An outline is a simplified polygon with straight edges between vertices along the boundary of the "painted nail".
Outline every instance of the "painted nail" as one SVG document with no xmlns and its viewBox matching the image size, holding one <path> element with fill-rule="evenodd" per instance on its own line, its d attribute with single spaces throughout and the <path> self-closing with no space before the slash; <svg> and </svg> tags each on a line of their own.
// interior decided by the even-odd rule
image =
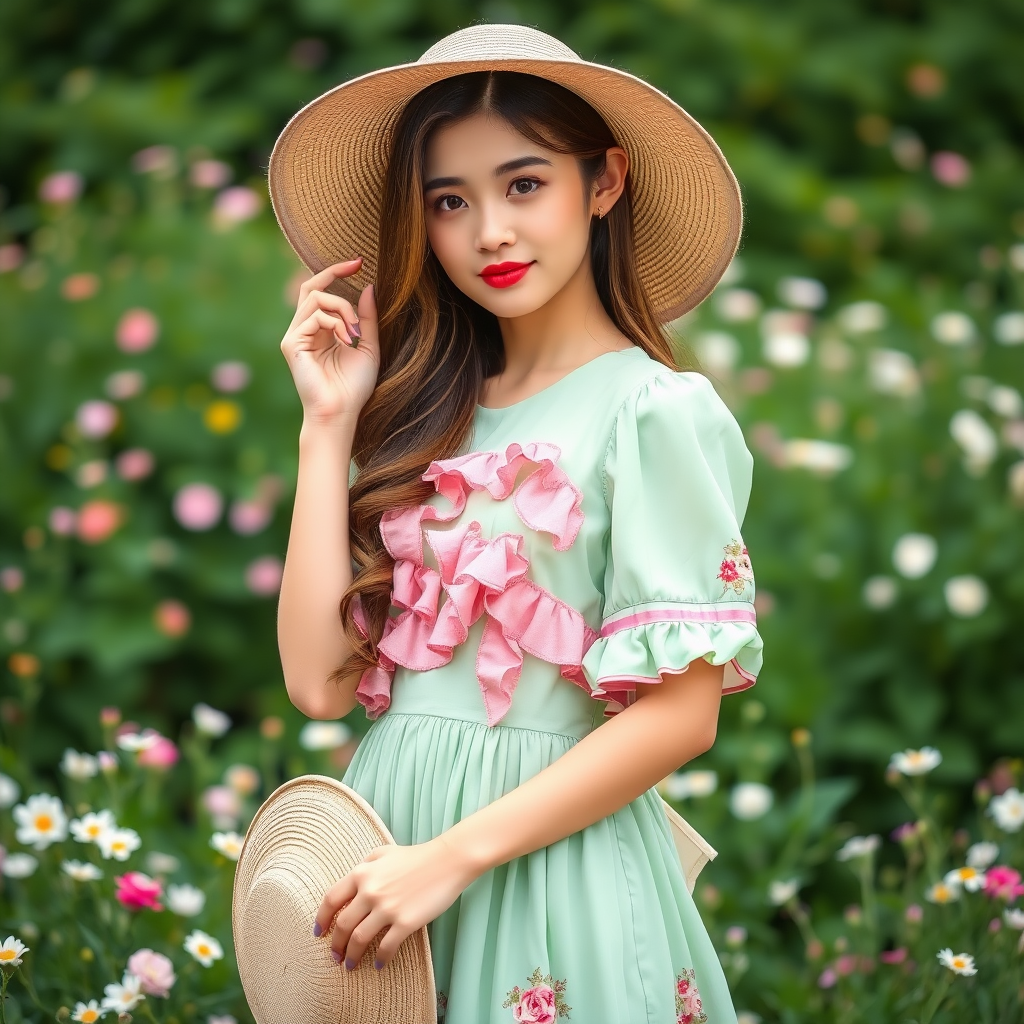
<svg viewBox="0 0 1024 1024">
<path fill-rule="evenodd" d="M 336 951 L 332 949 L 330 952 L 332 957 L 336 963 L 341 964 L 341 954 Z"/>
<path fill-rule="evenodd" d="M 361 337 L 361 333 L 357 322 L 353 324 L 349 326 L 350 333 L 356 337 Z"/>
<path fill-rule="evenodd" d="M 356 962 L 351 958 L 346 958 L 345 965 L 347 970 L 353 970 L 356 966 Z"/>
<path fill-rule="evenodd" d="M 374 967 L 379 970 L 383 968 L 384 964 L 375 958 L 374 963 Z"/>
<path fill-rule="evenodd" d="M 322 933 L 322 927 L 318 922 L 314 922 L 313 931 L 314 937 L 319 937 Z"/>
</svg>

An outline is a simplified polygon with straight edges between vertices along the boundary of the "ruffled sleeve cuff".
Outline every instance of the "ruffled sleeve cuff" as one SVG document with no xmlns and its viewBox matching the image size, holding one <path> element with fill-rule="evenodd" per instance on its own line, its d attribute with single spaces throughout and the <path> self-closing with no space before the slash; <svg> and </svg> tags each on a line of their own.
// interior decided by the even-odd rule
<svg viewBox="0 0 1024 1024">
<path fill-rule="evenodd" d="M 703 658 L 713 665 L 725 665 L 722 693 L 735 693 L 753 686 L 762 664 L 762 641 L 758 633 L 753 606 L 745 601 L 712 605 L 682 605 L 632 608 L 604 620 L 598 639 L 590 647 L 583 658 L 582 671 L 593 698 L 610 702 L 604 713 L 606 717 L 616 714 L 635 700 L 637 683 L 658 683 L 664 673 L 682 672 L 695 658 Z"/>
</svg>

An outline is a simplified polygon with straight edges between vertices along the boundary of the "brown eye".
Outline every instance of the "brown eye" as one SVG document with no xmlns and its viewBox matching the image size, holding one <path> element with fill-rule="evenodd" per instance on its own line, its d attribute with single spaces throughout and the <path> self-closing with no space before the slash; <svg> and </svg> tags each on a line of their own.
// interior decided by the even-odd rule
<svg viewBox="0 0 1024 1024">
<path fill-rule="evenodd" d="M 443 211 L 453 211 L 459 208 L 458 205 L 451 205 L 464 203 L 462 199 L 455 195 L 443 195 L 437 199 L 434 205 L 436 209 Z"/>
<path fill-rule="evenodd" d="M 540 182 L 535 179 L 529 178 L 520 178 L 513 181 L 511 186 L 515 194 L 522 195 L 526 195 L 530 194 L 536 190 L 535 186 L 539 188 Z"/>
</svg>

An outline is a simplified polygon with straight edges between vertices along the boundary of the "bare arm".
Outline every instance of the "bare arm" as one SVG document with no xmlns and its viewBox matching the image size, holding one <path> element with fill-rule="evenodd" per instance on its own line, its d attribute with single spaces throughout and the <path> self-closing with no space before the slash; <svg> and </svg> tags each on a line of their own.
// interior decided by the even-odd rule
<svg viewBox="0 0 1024 1024">
<path fill-rule="evenodd" d="M 355 704 L 354 686 L 343 689 L 328 682 L 328 676 L 352 653 L 338 614 L 339 603 L 352 578 L 348 513 L 348 476 L 357 418 L 375 385 L 379 362 L 375 306 L 371 285 L 360 295 L 358 316 L 349 302 L 323 290 L 337 278 L 357 272 L 359 261 L 349 261 L 323 270 L 302 285 L 295 316 L 281 344 L 303 405 L 304 416 L 299 438 L 299 464 L 295 499 L 278 606 L 277 635 L 285 683 L 291 702 L 309 718 L 330 719 L 346 716 Z"/>
</svg>

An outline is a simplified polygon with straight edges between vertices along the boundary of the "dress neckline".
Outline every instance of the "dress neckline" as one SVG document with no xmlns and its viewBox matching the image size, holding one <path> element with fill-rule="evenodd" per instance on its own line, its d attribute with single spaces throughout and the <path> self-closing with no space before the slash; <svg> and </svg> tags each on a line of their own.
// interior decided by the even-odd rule
<svg viewBox="0 0 1024 1024">
<path fill-rule="evenodd" d="M 536 399 L 549 393 L 588 367 L 608 357 L 637 351 L 645 352 L 640 346 L 634 344 L 630 347 L 604 352 L 579 365 L 550 384 L 528 396 L 518 401 L 502 407 L 488 407 L 477 404 L 475 408 L 477 417 L 494 416 L 522 408 Z"/>
</svg>

